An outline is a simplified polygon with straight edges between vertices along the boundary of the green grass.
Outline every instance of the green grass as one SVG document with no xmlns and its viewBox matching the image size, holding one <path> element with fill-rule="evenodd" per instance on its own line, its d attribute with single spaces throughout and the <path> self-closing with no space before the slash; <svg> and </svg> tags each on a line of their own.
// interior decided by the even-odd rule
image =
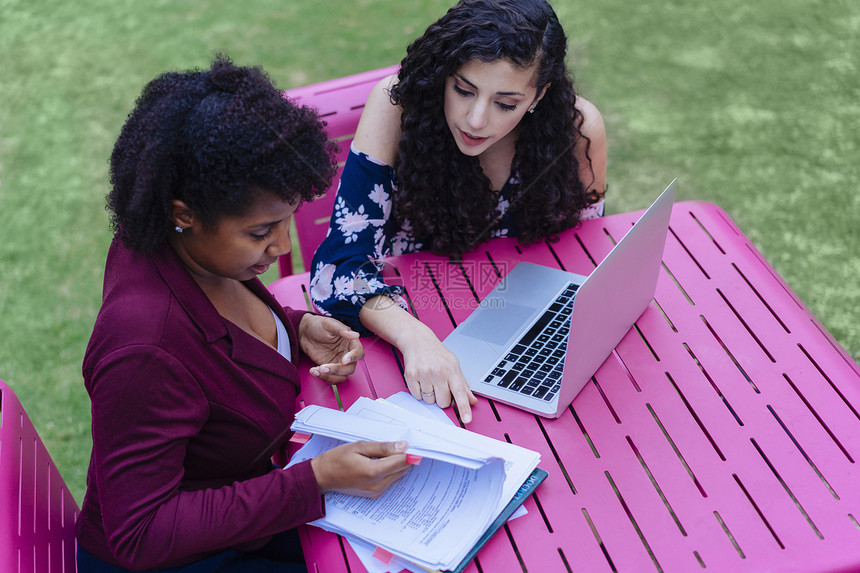
<svg viewBox="0 0 860 573">
<path fill-rule="evenodd" d="M 261 64 L 282 89 L 399 62 L 407 43 L 445 10 L 453 0 L 412 2 L 365 0 L 132 1 L 128 0 L 0 0 L 0 377 L 15 388 L 77 500 L 82 502 L 89 451 L 89 407 L 79 367 L 99 305 L 104 258 L 110 236 L 103 205 L 108 186 L 107 159 L 116 136 L 144 83 L 165 70 L 205 67 L 216 50 L 224 50 L 239 64 Z M 571 63 L 582 93 L 594 101 L 605 115 L 609 145 L 610 213 L 645 207 L 672 177 L 680 179 L 679 199 L 707 199 L 723 207 L 856 361 L 860 354 L 860 85 L 860 4 L 853 0 L 736 0 L 645 2 L 555 0 L 555 6 L 570 36 Z"/>
</svg>

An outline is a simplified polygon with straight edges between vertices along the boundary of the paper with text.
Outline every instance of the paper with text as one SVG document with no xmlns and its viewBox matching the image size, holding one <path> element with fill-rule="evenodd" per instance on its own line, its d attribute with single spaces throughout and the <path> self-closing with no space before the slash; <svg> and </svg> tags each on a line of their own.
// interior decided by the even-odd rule
<svg viewBox="0 0 860 573">
<path fill-rule="evenodd" d="M 336 533 L 357 538 L 431 570 L 455 568 L 540 461 L 537 453 L 447 424 L 415 415 L 386 401 L 361 398 L 345 413 L 316 406 L 307 407 L 298 413 L 293 430 L 315 435 L 293 457 L 291 464 L 313 457 L 346 441 L 366 440 L 381 441 L 405 440 L 409 442 L 408 452 L 424 458 L 379 498 L 371 499 L 331 492 L 326 494 L 326 516 L 310 524 Z"/>
</svg>

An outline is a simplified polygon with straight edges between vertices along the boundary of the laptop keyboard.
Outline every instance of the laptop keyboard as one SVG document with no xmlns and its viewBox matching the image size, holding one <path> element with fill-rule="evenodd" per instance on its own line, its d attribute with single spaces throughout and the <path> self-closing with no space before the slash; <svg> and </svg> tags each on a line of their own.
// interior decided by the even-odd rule
<svg viewBox="0 0 860 573">
<path fill-rule="evenodd" d="M 579 285 L 569 284 L 556 298 L 539 319 L 495 366 L 491 373 L 485 377 L 484 382 L 547 401 L 551 401 L 560 388 L 569 331 L 574 296 Z"/>
</svg>

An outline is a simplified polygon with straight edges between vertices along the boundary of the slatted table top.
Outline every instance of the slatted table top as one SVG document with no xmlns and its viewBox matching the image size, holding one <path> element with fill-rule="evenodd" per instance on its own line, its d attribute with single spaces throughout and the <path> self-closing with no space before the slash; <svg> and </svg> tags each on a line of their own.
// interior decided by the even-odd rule
<svg viewBox="0 0 860 573">
<path fill-rule="evenodd" d="M 549 476 L 526 505 L 530 512 L 499 531 L 468 568 L 468 572 L 663 571 L 839 571 L 860 570 L 860 368 L 832 338 L 721 209 L 707 202 L 676 203 L 654 300 L 562 417 L 551 421 L 481 398 L 469 429 L 539 451 Z M 391 258 L 387 275 L 405 285 L 417 316 L 443 339 L 518 261 L 530 261 L 587 275 L 642 214 L 634 212 L 603 217 L 561 234 L 559 242 L 522 246 L 512 239 L 493 239 L 455 265 L 426 252 Z M 367 357 L 339 392 L 345 407 L 361 395 L 384 397 L 406 388 L 392 346 L 374 338 L 364 339 Z M 311 572 L 365 571 L 353 552 L 337 536 L 307 527 L 303 537 Z M 308 275 L 297 275 L 274 282 L 270 288 L 284 305 L 305 307 Z M 328 386 L 306 375 L 303 401 L 337 407 Z"/>
</svg>

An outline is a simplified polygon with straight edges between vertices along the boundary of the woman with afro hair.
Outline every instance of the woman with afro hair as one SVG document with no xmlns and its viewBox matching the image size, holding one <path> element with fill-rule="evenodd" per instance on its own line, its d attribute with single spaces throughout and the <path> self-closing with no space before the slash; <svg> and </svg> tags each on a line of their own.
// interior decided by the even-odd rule
<svg viewBox="0 0 860 573">
<path fill-rule="evenodd" d="M 115 235 L 107 256 L 102 305 L 84 358 L 83 377 L 91 400 L 93 445 L 85 497 L 77 523 L 79 571 L 305 571 L 295 527 L 324 515 L 327 490 L 376 497 L 407 470 L 403 443 L 349 443 L 286 469 L 274 469 L 272 456 L 285 453 L 300 383 L 293 359 L 304 353 L 315 363 L 312 374 L 334 385 L 353 372 L 363 353 L 358 334 L 334 319 L 279 306 L 257 277 L 290 248 L 289 227 L 294 210 L 326 189 L 335 170 L 333 150 L 315 113 L 285 100 L 259 68 L 238 67 L 220 55 L 208 70 L 163 74 L 145 86 L 116 143 L 110 161 L 112 189 L 107 199 Z"/>
<path fill-rule="evenodd" d="M 566 64 L 567 38 L 551 6 L 544 0 L 461 0 L 408 47 L 398 74 L 380 81 L 368 98 L 339 187 L 328 236 L 317 251 L 312 264 L 311 297 L 319 310 L 340 319 L 362 334 L 375 333 L 398 348 L 404 357 L 404 378 L 414 398 L 446 407 L 454 403 L 462 421 L 469 422 L 474 398 L 454 356 L 428 328 L 407 312 L 400 287 L 385 284 L 380 271 L 383 257 L 423 249 L 454 258 L 492 237 L 512 236 L 527 244 L 552 237 L 586 219 L 602 216 L 606 173 L 605 129 L 600 114 L 590 102 L 576 95 Z"/>
</svg>

